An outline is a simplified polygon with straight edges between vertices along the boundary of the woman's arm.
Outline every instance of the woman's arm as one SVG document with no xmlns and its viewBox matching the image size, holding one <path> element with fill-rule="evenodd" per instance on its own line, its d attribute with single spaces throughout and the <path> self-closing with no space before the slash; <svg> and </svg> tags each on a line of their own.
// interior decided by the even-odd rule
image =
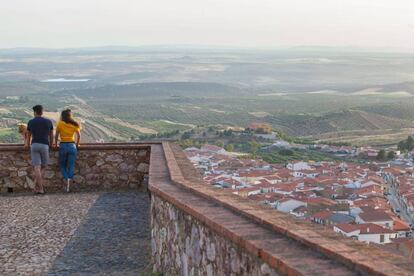
<svg viewBox="0 0 414 276">
<path fill-rule="evenodd" d="M 55 137 L 53 143 L 53 147 L 57 148 L 58 141 L 60 133 L 59 129 L 57 127 L 56 130 Z"/>
<path fill-rule="evenodd" d="M 76 146 L 78 149 L 80 141 L 81 137 L 81 133 L 80 130 L 77 130 L 75 133 L 75 140 Z"/>
<path fill-rule="evenodd" d="M 49 146 L 52 147 L 53 147 L 54 143 L 53 136 L 53 131 L 52 129 L 49 133 Z"/>
</svg>

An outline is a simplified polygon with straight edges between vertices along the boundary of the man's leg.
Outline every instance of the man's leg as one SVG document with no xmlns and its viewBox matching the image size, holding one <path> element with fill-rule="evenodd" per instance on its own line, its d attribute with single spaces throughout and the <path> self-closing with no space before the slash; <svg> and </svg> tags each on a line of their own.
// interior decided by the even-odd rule
<svg viewBox="0 0 414 276">
<path fill-rule="evenodd" d="M 44 174 L 47 167 L 45 166 L 47 165 L 42 165 L 41 168 L 41 180 L 42 178 L 41 187 L 41 192 L 44 193 L 44 189 L 43 184 Z"/>
<path fill-rule="evenodd" d="M 41 162 L 40 174 L 39 191 L 40 193 L 44 193 L 43 180 L 44 171 L 45 171 L 47 166 L 49 162 L 49 149 L 48 145 L 42 145 L 42 146 L 40 150 Z"/>
<path fill-rule="evenodd" d="M 34 165 L 35 182 L 35 192 L 38 193 L 38 192 L 43 193 L 44 191 L 43 192 L 42 174 L 42 170 L 41 165 L 36 165 L 35 167 Z"/>
<path fill-rule="evenodd" d="M 36 144 L 32 144 L 30 149 L 31 153 L 32 165 L 34 169 L 35 181 L 34 193 L 38 193 L 40 190 L 39 182 L 41 185 L 41 157 L 40 153 L 38 149 L 38 145 Z"/>
</svg>

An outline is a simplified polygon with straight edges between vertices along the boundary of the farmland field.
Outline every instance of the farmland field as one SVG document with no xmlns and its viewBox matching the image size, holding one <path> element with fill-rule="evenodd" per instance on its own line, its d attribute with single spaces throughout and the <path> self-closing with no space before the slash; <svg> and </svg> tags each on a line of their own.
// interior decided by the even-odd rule
<svg viewBox="0 0 414 276">
<path fill-rule="evenodd" d="M 177 131 L 183 132 L 198 126 L 246 127 L 255 122 L 264 122 L 291 135 L 317 141 L 346 142 L 359 145 L 366 144 L 381 145 L 395 143 L 414 131 L 414 55 L 404 54 L 323 51 L 323 49 L 262 51 L 245 50 L 155 49 L 135 49 L 123 50 L 105 48 L 85 51 L 81 49 L 69 51 L 0 51 L 0 142 L 20 140 L 15 134 L 17 122 L 27 122 L 31 115 L 30 107 L 41 102 L 47 109 L 46 115 L 58 121 L 58 112 L 64 108 L 70 108 L 82 123 L 85 141 L 122 141 Z M 81 82 L 58 81 L 67 78 L 86 79 Z M 55 79 L 52 83 L 43 80 Z"/>
</svg>

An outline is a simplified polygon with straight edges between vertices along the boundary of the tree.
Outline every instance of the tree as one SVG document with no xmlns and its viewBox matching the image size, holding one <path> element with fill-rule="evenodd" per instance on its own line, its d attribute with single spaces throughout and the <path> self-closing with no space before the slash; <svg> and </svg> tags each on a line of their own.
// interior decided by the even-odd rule
<svg viewBox="0 0 414 276">
<path fill-rule="evenodd" d="M 194 141 L 191 139 L 185 139 L 187 140 L 182 140 L 181 139 L 180 144 L 183 148 L 187 148 L 195 146 L 194 145 Z"/>
<path fill-rule="evenodd" d="M 280 151 L 279 149 L 279 154 L 286 156 L 291 156 L 295 153 L 291 150 L 289 149 L 281 149 Z"/>
<path fill-rule="evenodd" d="M 385 160 L 386 156 L 386 153 L 384 149 L 381 149 L 378 153 L 376 159 L 379 160 Z"/>
<path fill-rule="evenodd" d="M 414 149 L 414 140 L 412 136 L 408 136 L 408 137 L 406 141 L 406 148 L 409 152 L 410 151 Z"/>
<path fill-rule="evenodd" d="M 395 152 L 393 151 L 389 151 L 387 155 L 387 159 L 391 160 L 395 158 Z"/>
<path fill-rule="evenodd" d="M 224 130 L 223 135 L 228 137 L 232 136 L 233 132 L 230 128 L 229 130 Z"/>
<path fill-rule="evenodd" d="M 253 140 L 253 142 L 252 140 L 249 144 L 250 146 L 250 150 L 252 154 L 253 159 L 254 158 L 256 158 L 258 150 L 259 150 L 260 146 L 260 144 Z"/>
<path fill-rule="evenodd" d="M 414 138 L 412 136 L 408 136 L 407 139 L 399 142 L 397 147 L 398 147 L 399 150 L 404 151 L 412 151 L 414 148 Z"/>
<path fill-rule="evenodd" d="M 184 140 L 191 138 L 191 133 L 187 132 L 186 132 L 182 134 L 181 139 Z"/>
<path fill-rule="evenodd" d="M 224 145 L 224 143 L 220 141 L 218 141 L 217 143 L 216 141 L 216 146 L 221 147 L 221 149 Z"/>
<path fill-rule="evenodd" d="M 234 151 L 234 145 L 232 144 L 227 144 L 229 145 L 226 145 L 225 149 L 227 150 L 225 151 L 232 152 Z"/>
<path fill-rule="evenodd" d="M 397 146 L 398 150 L 403 151 L 407 150 L 406 149 L 406 145 L 405 141 L 400 141 Z"/>
</svg>

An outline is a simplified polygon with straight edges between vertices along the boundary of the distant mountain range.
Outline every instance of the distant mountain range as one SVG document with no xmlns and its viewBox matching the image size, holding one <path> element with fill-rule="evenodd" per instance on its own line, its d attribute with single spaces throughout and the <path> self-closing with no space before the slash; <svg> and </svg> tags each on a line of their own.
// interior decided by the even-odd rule
<svg viewBox="0 0 414 276">
<path fill-rule="evenodd" d="M 12 55 L 21 54 L 41 54 L 53 52 L 54 53 L 69 53 L 112 52 L 125 52 L 170 51 L 191 50 L 196 52 L 199 51 L 231 51 L 242 52 L 247 51 L 258 52 L 304 52 L 327 53 L 360 53 L 367 54 L 371 53 L 406 54 L 414 54 L 414 51 L 408 50 L 382 48 L 370 49 L 353 46 L 300 46 L 282 47 L 278 46 L 272 47 L 245 47 L 231 46 L 209 45 L 176 44 L 175 44 L 161 44 L 157 45 L 145 45 L 137 46 L 111 45 L 91 47 L 79 47 L 57 48 L 18 47 L 12 48 L 0 48 L 0 55 L 8 54 Z"/>
</svg>

